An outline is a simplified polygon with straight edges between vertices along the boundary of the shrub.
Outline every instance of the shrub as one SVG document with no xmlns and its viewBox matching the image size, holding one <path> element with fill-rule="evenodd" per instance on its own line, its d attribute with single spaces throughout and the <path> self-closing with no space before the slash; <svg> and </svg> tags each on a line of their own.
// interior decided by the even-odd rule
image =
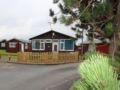
<svg viewBox="0 0 120 90">
<path fill-rule="evenodd" d="M 77 90 L 120 90 L 120 83 L 117 79 L 118 75 L 117 74 L 114 70 L 112 66 L 111 66 L 109 62 L 109 58 L 100 54 L 101 53 L 92 53 L 94 54 L 90 54 L 90 56 L 87 56 L 86 60 L 84 62 L 80 64 L 79 68 L 79 72 L 81 76 L 84 79 L 82 80 L 77 81 L 74 85 L 74 89 Z"/>
</svg>

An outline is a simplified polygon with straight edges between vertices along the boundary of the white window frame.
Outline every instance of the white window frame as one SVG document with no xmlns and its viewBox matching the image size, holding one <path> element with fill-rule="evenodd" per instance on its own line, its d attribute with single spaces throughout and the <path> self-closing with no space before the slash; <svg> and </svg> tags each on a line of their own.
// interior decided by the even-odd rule
<svg viewBox="0 0 120 90">
<path fill-rule="evenodd" d="M 9 48 L 16 48 L 16 44 L 18 43 L 14 42 L 9 42 Z"/>
<path fill-rule="evenodd" d="M 45 50 L 45 40 L 40 40 L 40 50 Z M 43 48 L 41 48 L 41 47 L 43 43 Z"/>
<path fill-rule="evenodd" d="M 33 41 L 32 39 L 32 44 L 35 44 L 36 41 L 39 41 L 40 43 L 40 49 L 37 49 L 32 47 L 32 50 L 37 50 L 35 51 L 40 50 L 45 50 L 45 40 L 43 39 L 34 39 Z M 43 43 L 43 48 L 41 48 L 41 46 Z"/>
<path fill-rule="evenodd" d="M 52 39 L 47 39 L 46 38 L 45 43 L 52 43 Z"/>
<path fill-rule="evenodd" d="M 60 51 L 65 51 L 65 39 L 63 43 L 63 40 L 60 40 Z M 63 49 L 61 49 L 61 44 L 63 44 Z"/>
</svg>

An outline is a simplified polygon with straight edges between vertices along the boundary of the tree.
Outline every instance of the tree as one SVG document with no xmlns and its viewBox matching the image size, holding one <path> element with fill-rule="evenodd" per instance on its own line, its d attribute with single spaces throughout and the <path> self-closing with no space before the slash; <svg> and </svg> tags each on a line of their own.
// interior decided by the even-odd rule
<svg viewBox="0 0 120 90">
<path fill-rule="evenodd" d="M 117 19 L 120 11 L 118 10 L 120 9 L 118 3 L 119 5 L 120 0 L 62 0 L 64 2 L 59 2 L 60 0 L 53 0 L 56 5 L 57 3 L 59 7 L 62 14 L 60 18 L 60 21 L 66 25 L 71 25 L 72 23 L 76 23 L 74 27 L 72 27 L 72 30 L 74 30 L 78 32 L 77 37 L 80 37 L 81 33 L 80 28 L 88 30 L 89 34 L 88 35 L 89 39 L 91 40 L 93 45 L 94 45 L 93 39 L 96 38 L 98 38 L 98 36 L 95 36 L 95 32 L 99 33 L 99 37 L 102 37 L 101 39 L 106 38 L 106 37 L 110 39 L 114 47 L 113 52 L 111 53 L 113 57 L 116 50 L 115 48 L 116 48 L 114 37 L 116 34 L 118 30 L 117 25 L 116 27 L 116 20 L 118 20 L 117 22 L 120 22 L 120 20 Z M 50 11 L 50 16 L 52 16 L 55 23 L 57 22 L 57 17 L 56 19 L 55 12 L 51 10 Z M 117 14 L 117 18 L 116 17 Z"/>
</svg>

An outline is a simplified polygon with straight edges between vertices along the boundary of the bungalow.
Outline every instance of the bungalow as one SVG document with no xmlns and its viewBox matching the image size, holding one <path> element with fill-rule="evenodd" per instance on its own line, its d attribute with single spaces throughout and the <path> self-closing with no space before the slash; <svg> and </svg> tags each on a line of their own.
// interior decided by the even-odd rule
<svg viewBox="0 0 120 90">
<path fill-rule="evenodd" d="M 6 43 L 7 41 L 6 40 L 2 40 L 1 42 L 0 40 L 0 49 L 2 50 L 6 50 Z"/>
<path fill-rule="evenodd" d="M 15 53 L 18 52 L 24 52 L 31 51 L 31 44 L 28 42 L 23 40 L 17 39 L 12 39 L 8 41 L 7 40 L 6 47 L 6 51 L 9 52 Z"/>
<path fill-rule="evenodd" d="M 50 30 L 50 31 L 44 33 L 34 37 L 30 38 L 30 39 L 32 43 L 32 51 L 36 51 L 47 52 L 68 52 L 76 50 L 75 49 L 75 37 L 70 36 L 59 32 L 57 31 Z"/>
<path fill-rule="evenodd" d="M 94 39 L 94 42 L 96 46 L 95 48 L 96 48 L 96 51 L 102 52 L 101 53 L 105 53 L 105 54 L 108 54 L 109 51 L 109 42 L 107 38 L 105 42 L 102 41 L 98 39 Z M 83 41 L 83 46 L 82 43 L 81 44 L 79 43 L 79 41 L 77 42 L 77 49 L 79 52 L 84 54 L 86 52 L 91 49 L 92 45 L 90 44 L 91 42 L 89 40 Z M 80 44 L 78 45 L 78 43 Z M 107 42 L 105 43 L 105 42 Z M 82 49 L 83 48 L 83 49 Z"/>
</svg>

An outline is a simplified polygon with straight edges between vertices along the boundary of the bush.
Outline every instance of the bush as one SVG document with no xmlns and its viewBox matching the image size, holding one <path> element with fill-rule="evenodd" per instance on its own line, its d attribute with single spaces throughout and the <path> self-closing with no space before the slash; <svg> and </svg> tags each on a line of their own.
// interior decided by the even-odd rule
<svg viewBox="0 0 120 90">
<path fill-rule="evenodd" d="M 112 66 L 111 66 L 109 62 L 109 58 L 100 54 L 101 53 L 92 53 L 94 54 L 90 54 L 90 56 L 87 56 L 86 60 L 82 63 L 80 64 L 79 68 L 79 72 L 83 79 L 78 81 L 74 84 L 74 90 L 120 90 L 120 83 L 117 79 L 118 75 L 117 74 L 114 70 Z"/>
</svg>

